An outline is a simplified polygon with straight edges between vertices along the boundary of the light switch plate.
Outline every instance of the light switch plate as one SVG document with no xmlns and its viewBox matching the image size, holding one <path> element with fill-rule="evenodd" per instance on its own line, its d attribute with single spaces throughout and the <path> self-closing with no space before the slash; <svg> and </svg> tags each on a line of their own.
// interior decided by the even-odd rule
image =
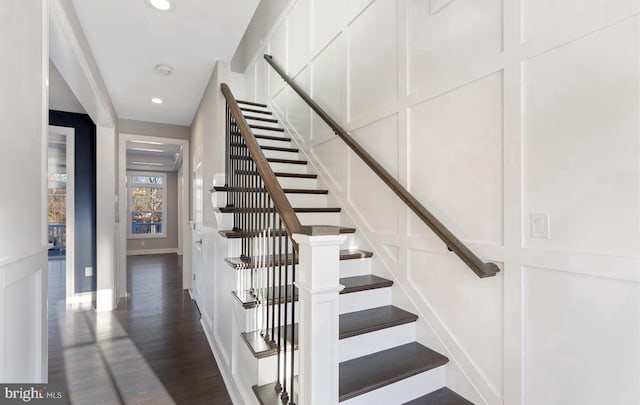
<svg viewBox="0 0 640 405">
<path fill-rule="evenodd" d="M 85 267 L 85 277 L 89 277 L 93 276 L 93 268 L 91 267 Z"/>
<path fill-rule="evenodd" d="M 537 238 L 550 239 L 550 222 L 548 213 L 531 213 L 530 216 L 531 238 Z"/>
</svg>

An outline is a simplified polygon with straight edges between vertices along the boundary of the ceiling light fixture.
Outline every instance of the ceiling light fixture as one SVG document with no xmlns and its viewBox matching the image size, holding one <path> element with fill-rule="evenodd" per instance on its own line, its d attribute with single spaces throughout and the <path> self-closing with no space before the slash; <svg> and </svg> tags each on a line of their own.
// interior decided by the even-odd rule
<svg viewBox="0 0 640 405">
<path fill-rule="evenodd" d="M 152 97 L 151 102 L 157 104 L 162 104 L 164 101 L 162 99 L 158 98 L 153 98 Z"/>
<path fill-rule="evenodd" d="M 129 142 L 136 143 L 144 144 L 155 145 L 164 145 L 164 143 L 160 142 L 147 141 L 141 140 L 133 140 Z"/>
<path fill-rule="evenodd" d="M 140 151 L 150 152 L 154 152 L 158 153 L 165 152 L 164 150 L 159 149 L 141 148 L 129 148 L 129 150 Z"/>
<path fill-rule="evenodd" d="M 171 66 L 167 64 L 157 64 L 155 67 L 156 74 L 157 73 L 161 75 L 168 76 L 172 74 L 174 68 Z"/>
<path fill-rule="evenodd" d="M 147 3 L 154 8 L 161 11 L 167 11 L 172 10 L 173 6 L 171 2 L 167 0 L 147 0 Z"/>
<path fill-rule="evenodd" d="M 133 161 L 129 163 L 132 164 L 140 165 L 155 166 L 163 166 L 163 164 L 159 163 L 149 162 L 145 162 Z"/>
</svg>

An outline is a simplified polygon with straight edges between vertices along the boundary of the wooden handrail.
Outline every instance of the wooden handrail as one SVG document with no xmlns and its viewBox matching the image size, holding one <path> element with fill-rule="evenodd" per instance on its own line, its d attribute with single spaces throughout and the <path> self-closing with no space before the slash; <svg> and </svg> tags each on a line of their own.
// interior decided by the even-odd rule
<svg viewBox="0 0 640 405">
<path fill-rule="evenodd" d="M 311 108 L 373 171 L 446 245 L 448 249 L 452 251 L 477 275 L 481 278 L 493 276 L 500 271 L 498 266 L 491 262 L 484 262 L 477 256 L 433 215 L 407 190 L 380 165 L 356 140 L 333 119 L 297 85 L 287 73 L 276 63 L 271 55 L 264 55 L 264 58 L 284 80 Z"/>
<path fill-rule="evenodd" d="M 221 83 L 221 90 L 224 96 L 241 134 L 246 144 L 250 154 L 264 183 L 266 189 L 273 202 L 275 207 L 283 222 L 289 236 L 291 236 L 295 233 L 302 233 L 304 230 L 290 203 L 280 185 L 265 156 L 255 138 L 238 104 L 229 87 L 226 83 Z"/>
</svg>

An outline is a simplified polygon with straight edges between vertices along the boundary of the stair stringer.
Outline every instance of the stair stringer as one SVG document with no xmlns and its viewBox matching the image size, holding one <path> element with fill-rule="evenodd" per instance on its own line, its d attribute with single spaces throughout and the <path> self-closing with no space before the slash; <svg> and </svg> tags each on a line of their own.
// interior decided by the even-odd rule
<svg viewBox="0 0 640 405">
<path fill-rule="evenodd" d="M 502 393 L 492 384 L 487 376 L 477 365 L 471 356 L 460 344 L 430 303 L 421 297 L 419 292 L 395 272 L 399 264 L 369 230 L 368 224 L 358 215 L 359 210 L 349 201 L 345 192 L 335 183 L 323 164 L 309 149 L 316 144 L 306 141 L 289 121 L 282 115 L 282 111 L 272 102 L 272 111 L 292 140 L 292 147 L 297 147 L 299 152 L 318 175 L 318 185 L 329 190 L 330 204 L 332 200 L 341 208 L 341 226 L 354 226 L 358 231 L 356 237 L 358 242 L 368 244 L 359 248 L 373 251 L 372 273 L 394 280 L 393 293 L 393 303 L 419 315 L 417 322 L 417 340 L 447 356 L 450 360 L 446 367 L 447 386 L 477 404 L 503 404 Z M 410 211 L 402 205 L 399 214 L 399 218 L 406 218 Z M 442 243 L 438 240 L 433 240 L 433 244 Z M 502 277 L 500 272 L 497 277 Z"/>
</svg>

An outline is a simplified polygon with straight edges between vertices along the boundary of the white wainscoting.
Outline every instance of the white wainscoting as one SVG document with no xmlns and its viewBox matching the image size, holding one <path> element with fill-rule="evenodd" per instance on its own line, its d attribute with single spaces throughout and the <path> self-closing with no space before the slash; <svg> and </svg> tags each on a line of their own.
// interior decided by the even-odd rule
<svg viewBox="0 0 640 405">
<path fill-rule="evenodd" d="M 47 351 L 47 272 L 47 246 L 40 249 L 0 261 L 0 341 L 0 381 L 8 383 L 44 382 L 47 377 L 48 358 Z"/>
<path fill-rule="evenodd" d="M 343 207 L 342 223 L 359 228 L 355 238 L 360 247 L 374 249 L 374 272 L 394 276 L 394 303 L 419 312 L 418 334 L 422 342 L 450 356 L 446 384 L 478 404 L 600 404 L 602 392 L 616 392 L 616 403 L 640 403 L 637 382 L 640 378 L 638 267 L 640 187 L 638 88 L 640 72 L 638 4 L 635 0 L 563 2 L 552 0 L 363 0 L 357 1 L 291 0 L 245 71 L 245 99 L 269 103 L 331 192 L 331 198 Z M 498 262 L 503 272 L 490 279 L 478 279 L 372 175 L 353 153 L 312 113 L 261 58 L 267 52 L 409 190 L 483 259 Z M 550 214 L 550 238 L 531 238 L 530 216 L 533 212 Z M 596 384 L 592 379 L 604 373 L 608 376 Z"/>
</svg>

